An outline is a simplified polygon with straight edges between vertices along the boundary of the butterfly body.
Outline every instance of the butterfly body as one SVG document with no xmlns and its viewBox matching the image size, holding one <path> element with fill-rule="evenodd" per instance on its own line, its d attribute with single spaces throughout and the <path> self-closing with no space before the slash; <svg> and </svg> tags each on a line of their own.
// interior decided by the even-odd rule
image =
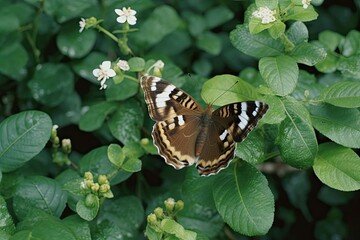
<svg viewBox="0 0 360 240">
<path fill-rule="evenodd" d="M 164 158 L 166 163 L 178 169 L 191 165 L 196 164 L 199 174 L 205 176 L 215 174 L 227 167 L 233 157 L 237 142 L 242 142 L 269 108 L 265 103 L 254 101 L 235 103 L 226 105 L 214 111 L 211 103 L 204 109 L 189 95 L 172 84 L 160 78 L 146 75 L 141 78 L 141 85 L 144 93 L 150 116 L 155 122 L 152 133 L 155 145 L 158 149 L 159 154 Z"/>
</svg>

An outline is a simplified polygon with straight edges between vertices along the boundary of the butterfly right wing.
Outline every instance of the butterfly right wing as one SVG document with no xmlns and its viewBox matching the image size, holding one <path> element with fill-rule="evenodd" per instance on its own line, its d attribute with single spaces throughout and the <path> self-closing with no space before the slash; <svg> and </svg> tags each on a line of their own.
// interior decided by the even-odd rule
<svg viewBox="0 0 360 240">
<path fill-rule="evenodd" d="M 158 150 L 159 154 L 164 158 L 166 163 L 178 169 L 194 164 L 195 160 L 195 148 L 196 140 L 200 130 L 199 126 L 202 109 L 200 105 L 189 95 L 172 84 L 160 78 L 146 75 L 141 78 L 141 85 L 145 96 L 145 100 L 147 104 L 150 117 L 156 121 L 152 133 L 154 143 Z"/>
</svg>

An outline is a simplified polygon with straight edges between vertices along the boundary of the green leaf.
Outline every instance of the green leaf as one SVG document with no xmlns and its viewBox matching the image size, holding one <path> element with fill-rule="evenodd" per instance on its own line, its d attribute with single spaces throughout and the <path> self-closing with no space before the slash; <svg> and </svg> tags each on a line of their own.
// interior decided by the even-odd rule
<svg viewBox="0 0 360 240">
<path fill-rule="evenodd" d="M 128 79 L 124 79 L 121 83 L 115 84 L 109 84 L 109 86 L 106 90 L 106 93 L 105 91 L 107 101 L 122 101 L 127 99 L 133 96 L 138 93 L 139 87 L 139 83 L 133 80 Z"/>
<path fill-rule="evenodd" d="M 360 79 L 360 52 L 359 54 L 351 56 L 346 58 L 344 57 L 339 59 L 338 64 L 338 70 L 345 76 L 343 77 L 348 77 L 358 79 Z"/>
<path fill-rule="evenodd" d="M 280 40 L 276 40 L 270 37 L 269 32 L 264 31 L 255 35 L 251 35 L 246 25 L 237 25 L 236 29 L 230 32 L 230 40 L 234 47 L 240 51 L 248 55 L 256 58 L 260 58 L 270 56 L 275 56 L 283 54 L 284 46 Z"/>
<path fill-rule="evenodd" d="M 91 239 L 91 234 L 89 226 L 87 222 L 82 219 L 77 215 L 71 215 L 63 219 L 63 223 L 70 229 L 71 229 L 74 234 L 76 235 L 76 239 L 80 240 Z"/>
<path fill-rule="evenodd" d="M 12 78 L 16 77 L 13 75 L 17 74 L 24 68 L 28 61 L 28 55 L 26 50 L 25 49 L 20 43 L 16 42 L 11 42 L 13 43 L 7 44 L 4 46 L 0 47 L 0 73 L 1 73 L 11 78 Z"/>
<path fill-rule="evenodd" d="M 111 163 L 113 163 L 116 167 L 120 168 L 122 165 L 125 159 L 125 155 L 122 150 L 121 146 L 120 146 L 117 144 L 111 144 L 108 146 L 107 155 Z"/>
<path fill-rule="evenodd" d="M 22 226 L 22 230 L 16 233 L 11 239 L 20 239 L 18 240 L 27 239 L 59 239 L 74 240 L 78 240 L 77 233 L 74 233 L 73 229 L 69 228 L 63 221 L 56 217 L 51 216 L 46 214 L 38 214 L 40 215 L 30 216 L 24 221 L 18 224 Z"/>
<path fill-rule="evenodd" d="M 174 9 L 169 6 L 164 5 L 155 8 L 155 9 L 140 28 L 138 32 L 135 32 L 132 36 L 139 46 L 145 46 L 149 47 L 159 42 L 166 36 L 172 32 L 176 30 L 180 23 L 180 19 L 178 15 Z"/>
<path fill-rule="evenodd" d="M 71 58 L 82 58 L 90 52 L 94 45 L 96 40 L 96 34 L 93 29 L 89 29 L 80 33 L 78 28 L 74 27 L 73 21 L 63 26 L 60 32 L 57 36 L 56 40 L 57 46 L 61 53 Z"/>
<path fill-rule="evenodd" d="M 310 109 L 312 122 L 314 126 L 319 132 L 333 141 L 344 146 L 352 148 L 360 148 L 360 115 L 359 110 L 355 109 L 349 109 L 341 108 L 325 104 L 321 104 L 323 105 L 311 106 Z"/>
<path fill-rule="evenodd" d="M 360 83 L 356 82 L 338 82 L 325 89 L 321 94 L 320 99 L 323 101 L 339 107 L 352 108 L 356 108 L 360 107 Z"/>
<path fill-rule="evenodd" d="M 73 89 L 74 87 L 74 76 L 72 72 L 68 66 L 64 64 L 47 63 L 38 66 L 32 78 L 28 83 L 28 87 L 29 87 L 32 95 L 35 100 L 49 107 L 53 107 L 58 105 L 62 103 Z"/>
<path fill-rule="evenodd" d="M 298 45 L 291 51 L 290 55 L 296 62 L 304 64 L 309 66 L 313 66 L 318 63 L 322 61 L 326 58 L 327 54 L 326 50 L 314 44 L 306 42 L 303 42 Z"/>
<path fill-rule="evenodd" d="M 228 8 L 224 5 L 220 5 L 207 10 L 205 14 L 205 18 L 207 26 L 210 29 L 219 26 L 232 19 L 234 15 L 234 13 Z"/>
<path fill-rule="evenodd" d="M 217 212 L 216 207 L 206 207 L 202 205 L 202 202 L 195 203 L 187 201 L 183 210 L 176 215 L 178 223 L 182 225 L 186 229 L 192 230 L 198 232 L 200 232 L 212 239 L 219 235 L 219 234 L 223 229 L 224 223 L 221 217 Z M 211 186 L 207 186 L 207 188 L 203 188 L 200 192 L 207 196 L 209 195 L 205 193 L 204 189 L 211 189 Z M 207 191 L 210 192 L 210 196 L 212 200 L 212 191 Z M 197 172 L 195 173 L 199 176 Z"/>
<path fill-rule="evenodd" d="M 126 171 L 127 172 L 132 172 L 130 173 L 141 171 L 142 163 L 140 159 L 133 158 L 129 158 L 131 159 L 126 160 L 124 164 L 122 165 L 122 169 Z"/>
<path fill-rule="evenodd" d="M 0 196 L 0 220 L 1 218 L 0 227 L 0 231 L 4 232 L 5 233 L 9 236 L 13 235 L 15 231 L 15 225 L 11 216 L 7 208 L 7 204 L 2 196 Z"/>
<path fill-rule="evenodd" d="M 104 204 L 97 218 L 96 222 L 93 222 L 92 229 L 97 231 L 92 235 L 93 239 L 102 239 L 106 238 L 115 239 L 122 235 L 122 239 L 128 240 L 133 239 L 141 239 L 141 236 L 139 234 L 141 225 L 144 219 L 144 210 L 141 201 L 137 197 L 133 196 L 128 196 L 124 197 L 121 197 L 115 200 L 106 200 L 106 204 Z M 101 235 L 105 233 L 107 235 Z"/>
<path fill-rule="evenodd" d="M 305 107 L 299 102 L 290 98 L 283 100 L 282 105 L 286 114 L 286 118 L 280 125 L 278 135 L 276 142 L 278 144 L 282 159 L 288 164 L 294 167 L 304 169 L 312 166 L 318 149 L 317 141 L 314 129 L 313 129 L 309 113 Z"/>
<path fill-rule="evenodd" d="M 211 189 L 213 185 L 213 180 L 215 179 L 211 177 L 209 178 L 205 178 L 199 175 L 196 169 L 194 168 L 189 168 L 188 170 L 187 168 L 184 184 L 182 184 L 182 192 L 187 198 L 191 200 L 195 203 L 198 203 L 205 207 L 208 207 L 215 208 L 215 205 L 212 192 L 210 191 L 204 191 L 204 189 Z M 184 206 L 187 207 L 187 204 Z"/>
<path fill-rule="evenodd" d="M 127 179 L 131 174 L 121 169 L 117 171 L 116 167 L 109 161 L 107 154 L 107 148 L 108 147 L 104 146 L 99 148 L 94 149 L 82 157 L 79 163 L 79 170 L 81 175 L 84 175 L 85 172 L 89 171 L 93 174 L 95 180 L 100 175 L 105 175 L 112 174 L 116 171 L 116 175 L 111 179 L 111 185 L 119 183 Z"/>
<path fill-rule="evenodd" d="M 318 15 L 316 11 L 314 9 L 312 5 L 309 5 L 308 8 L 305 9 L 301 6 L 294 6 L 288 9 L 287 14 L 283 19 L 283 21 L 294 20 L 300 21 L 303 22 L 311 21 L 317 19 Z"/>
<path fill-rule="evenodd" d="M 4 9 L 5 11 L 4 7 L 1 11 L 2 20 L 0 23 L 0 33 L 5 34 L 9 34 L 7 33 L 13 32 L 19 29 L 20 25 L 20 22 L 18 17 L 12 12 L 4 13 Z"/>
<path fill-rule="evenodd" d="M 308 40 L 309 36 L 309 33 L 307 28 L 305 24 L 299 21 L 297 21 L 293 23 L 286 32 L 286 35 L 293 44 L 297 45 L 302 43 Z"/>
<path fill-rule="evenodd" d="M 172 219 L 168 218 L 166 218 L 162 220 L 160 224 L 160 228 L 166 233 L 175 235 L 176 238 L 173 239 L 186 240 L 196 240 L 196 235 L 198 235 L 194 232 L 184 229 L 184 227 Z"/>
<path fill-rule="evenodd" d="M 317 195 L 318 199 L 330 206 L 337 206 L 344 205 L 348 203 L 356 196 L 356 192 L 345 192 L 334 189 L 329 187 L 325 185 L 323 185 Z"/>
<path fill-rule="evenodd" d="M 237 156 L 241 159 L 253 165 L 259 164 L 265 160 L 266 160 L 265 151 L 265 144 L 264 139 L 260 132 L 261 131 L 255 131 L 257 130 L 251 132 L 247 138 L 242 142 L 237 144 L 236 152 L 236 156 Z"/>
<path fill-rule="evenodd" d="M 108 125 L 113 136 L 124 144 L 126 144 L 135 141 L 137 142 L 140 141 L 140 130 L 142 126 L 143 122 L 144 115 L 143 110 L 138 102 L 133 99 L 130 99 L 125 102 L 121 102 L 118 106 L 117 110 L 113 114 L 108 121 Z"/>
<path fill-rule="evenodd" d="M 339 60 L 338 56 L 336 56 L 336 53 L 330 52 L 328 50 L 326 57 L 321 61 L 317 63 L 316 64 L 315 66 L 318 71 L 325 73 L 331 73 L 337 70 L 337 68 Z"/>
<path fill-rule="evenodd" d="M 360 32 L 355 30 L 351 30 L 347 35 L 344 40 L 341 46 L 342 54 L 343 55 L 347 57 L 358 54 L 360 54 Z"/>
<path fill-rule="evenodd" d="M 260 73 L 269 86 L 277 95 L 284 96 L 289 94 L 295 89 L 298 77 L 299 71 L 298 67 L 296 63 L 293 58 L 288 56 L 282 55 L 275 57 L 267 57 L 260 59 L 259 63 L 259 67 Z"/>
<path fill-rule="evenodd" d="M 212 78 L 205 82 L 201 92 L 202 98 L 206 100 L 206 102 L 212 103 L 215 105 L 223 105 L 228 104 L 232 102 L 236 102 L 252 100 L 257 100 L 259 96 L 256 90 L 253 86 L 236 76 L 226 74 L 222 75 L 219 75 Z"/>
<path fill-rule="evenodd" d="M 282 122 L 285 118 L 286 117 L 284 109 L 282 106 L 282 101 L 279 96 L 273 95 L 266 95 L 264 99 L 265 102 L 270 106 L 269 108 L 270 110 L 266 113 L 266 117 L 264 117 L 262 121 L 265 123 L 272 124 L 278 124 Z"/>
<path fill-rule="evenodd" d="M 334 143 L 324 143 L 319 146 L 319 151 L 316 157 L 313 168 L 316 175 L 323 183 L 335 189 L 343 191 L 354 191 L 360 189 L 360 175 L 358 174 L 360 170 L 360 159 L 358 155 L 352 150 L 338 145 Z"/>
<path fill-rule="evenodd" d="M 219 36 L 213 33 L 208 31 L 209 32 L 205 32 L 199 35 L 196 40 L 196 46 L 205 51 L 213 55 L 217 55 L 221 52 L 222 48 L 222 44 L 220 39 Z"/>
<path fill-rule="evenodd" d="M 105 101 L 93 105 L 89 107 L 88 111 L 83 114 L 80 119 L 79 126 L 80 129 L 84 131 L 88 131 L 88 132 L 96 130 L 100 128 L 107 117 L 117 109 L 118 104 L 114 102 L 105 102 Z"/>
<path fill-rule="evenodd" d="M 44 9 L 46 13 L 55 18 L 58 22 L 62 23 L 71 19 L 75 17 L 81 16 L 81 13 L 88 8 L 92 6 L 96 6 L 96 1 L 94 0 L 80 0 L 76 1 L 68 0 L 64 0 L 60 2 L 56 0 L 47 0 L 44 4 Z"/>
<path fill-rule="evenodd" d="M 105 54 L 98 52 L 93 51 L 90 53 L 84 58 L 80 60 L 77 60 L 72 63 L 72 67 L 76 74 L 89 81 L 98 85 L 100 85 L 99 82 L 93 74 L 92 71 L 97 68 L 98 68 L 100 64 L 104 61 L 108 59 L 108 58 Z"/>
<path fill-rule="evenodd" d="M 16 212 L 16 216 L 20 219 L 24 219 L 27 215 L 32 209 L 40 209 L 53 216 L 60 217 L 64 210 L 66 205 L 67 197 L 65 193 L 62 189 L 60 184 L 56 181 L 52 179 L 46 177 L 40 176 L 33 176 L 24 179 L 18 186 L 13 202 L 14 211 Z"/>
<path fill-rule="evenodd" d="M 319 33 L 319 40 L 327 49 L 331 51 L 335 51 L 336 49 L 344 39 L 344 37 L 338 33 L 332 31 L 326 30 Z"/>
<path fill-rule="evenodd" d="M 2 172 L 10 172 L 20 167 L 40 152 L 44 147 L 48 140 L 49 140 L 52 128 L 52 122 L 48 115 L 39 111 L 25 111 L 11 116 L 4 120 L 0 124 L 0 168 Z"/>
<path fill-rule="evenodd" d="M 97 215 L 99 211 L 100 206 L 99 197 L 92 194 L 88 194 L 85 198 L 80 199 L 76 205 L 76 211 L 79 216 L 83 219 L 88 221 L 92 221 Z M 91 205 L 87 203 L 86 199 L 91 199 Z"/>
<path fill-rule="evenodd" d="M 325 85 L 319 84 L 318 80 L 315 76 L 315 75 L 309 73 L 309 72 L 302 70 L 300 70 L 299 75 L 297 86 L 291 95 L 296 99 L 300 101 L 307 101 L 310 99 L 316 99 L 320 94 L 324 87 L 324 86 Z"/>
<path fill-rule="evenodd" d="M 130 69 L 129 71 L 135 72 L 139 72 L 144 70 L 145 64 L 145 60 L 143 58 L 137 57 L 133 57 L 129 59 L 128 62 Z"/>
<path fill-rule="evenodd" d="M 275 9 L 274 8 L 278 7 L 278 0 L 255 0 L 255 3 L 257 7 L 267 7 L 271 9 Z"/>
<path fill-rule="evenodd" d="M 217 175 L 215 181 L 214 180 L 213 192 L 216 207 L 226 223 L 234 230 L 244 235 L 251 236 L 263 235 L 267 233 L 272 225 L 274 216 L 274 198 L 269 187 L 266 178 L 256 168 L 245 162 L 241 163 L 235 162 L 235 163 Z"/>
</svg>

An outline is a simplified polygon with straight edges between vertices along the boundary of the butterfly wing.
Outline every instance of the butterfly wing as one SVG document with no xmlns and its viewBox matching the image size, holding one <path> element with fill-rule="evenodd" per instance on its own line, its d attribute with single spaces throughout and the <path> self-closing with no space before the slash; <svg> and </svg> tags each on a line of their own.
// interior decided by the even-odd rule
<svg viewBox="0 0 360 240">
<path fill-rule="evenodd" d="M 208 136 L 202 152 L 196 165 L 200 175 L 208 175 L 215 174 L 222 169 L 227 167 L 233 157 L 236 146 L 236 142 L 242 142 L 255 127 L 260 119 L 262 118 L 268 109 L 268 105 L 262 102 L 256 101 L 251 101 L 247 102 L 244 102 L 229 104 L 219 108 L 212 113 L 213 122 L 208 131 Z M 214 140 L 214 144 L 210 142 Z"/>
<path fill-rule="evenodd" d="M 200 123 L 199 117 L 203 111 L 200 105 L 189 95 L 172 84 L 160 78 L 146 75 L 141 78 L 141 85 L 145 96 L 145 100 L 147 104 L 150 117 L 157 122 L 154 124 L 152 135 L 156 146 L 160 155 L 164 158 L 166 163 L 178 169 L 191 165 L 195 162 L 195 143 L 200 130 L 198 126 Z"/>
</svg>

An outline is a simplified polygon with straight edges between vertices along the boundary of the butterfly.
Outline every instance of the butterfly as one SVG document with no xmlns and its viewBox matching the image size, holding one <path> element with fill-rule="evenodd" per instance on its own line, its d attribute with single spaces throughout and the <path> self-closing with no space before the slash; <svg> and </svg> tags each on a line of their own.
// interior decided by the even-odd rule
<svg viewBox="0 0 360 240">
<path fill-rule="evenodd" d="M 167 81 L 158 77 L 147 75 L 141 76 L 141 84 L 150 117 L 156 122 L 153 127 L 152 135 L 154 142 L 159 154 L 164 158 L 166 163 L 178 169 L 195 164 L 199 174 L 202 176 L 212 175 L 227 167 L 234 157 L 234 153 L 236 146 L 236 142 L 242 142 L 254 128 L 267 111 L 269 106 L 266 103 L 258 101 L 251 101 L 232 103 L 221 107 L 214 111 L 212 104 L 208 104 L 204 110 L 199 103 L 188 94 L 179 88 Z"/>
</svg>

